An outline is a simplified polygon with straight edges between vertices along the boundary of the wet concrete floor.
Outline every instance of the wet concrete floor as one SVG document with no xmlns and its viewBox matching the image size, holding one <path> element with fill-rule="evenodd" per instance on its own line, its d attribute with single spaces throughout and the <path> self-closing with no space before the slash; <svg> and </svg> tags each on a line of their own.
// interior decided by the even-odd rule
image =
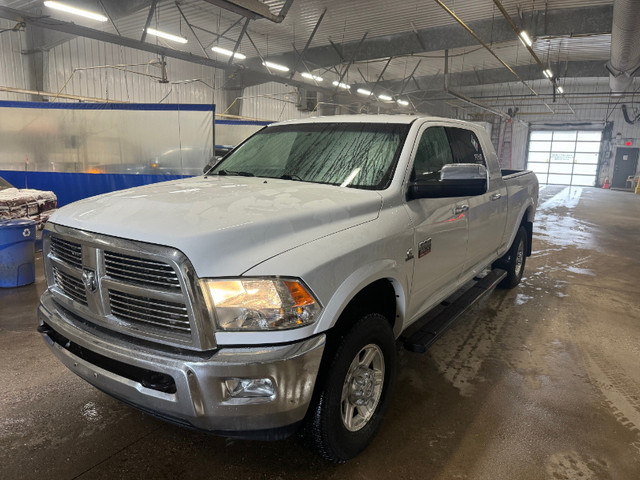
<svg viewBox="0 0 640 480">
<path fill-rule="evenodd" d="M 0 479 L 138 479 L 142 478 L 221 479 L 582 479 L 637 480 L 640 473 L 640 195 L 589 188 L 542 187 L 533 248 L 522 284 L 511 291 L 498 290 L 469 312 L 424 356 L 400 350 L 400 370 L 388 417 L 373 444 L 361 456 L 342 466 L 327 464 L 291 440 L 270 443 L 230 440 L 190 431 L 156 420 L 101 393 L 64 368 L 50 353 L 36 331 L 36 303 L 44 285 L 40 266 L 36 285 L 0 291 Z"/>
</svg>

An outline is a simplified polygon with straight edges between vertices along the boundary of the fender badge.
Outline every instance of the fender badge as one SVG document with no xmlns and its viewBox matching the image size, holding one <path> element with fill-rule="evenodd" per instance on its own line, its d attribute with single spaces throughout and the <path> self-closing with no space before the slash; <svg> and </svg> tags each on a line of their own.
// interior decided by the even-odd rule
<svg viewBox="0 0 640 480">
<path fill-rule="evenodd" d="M 418 248 L 419 249 L 418 258 L 421 258 L 431 252 L 431 238 L 428 239 L 423 241 L 419 243 Z"/>
</svg>

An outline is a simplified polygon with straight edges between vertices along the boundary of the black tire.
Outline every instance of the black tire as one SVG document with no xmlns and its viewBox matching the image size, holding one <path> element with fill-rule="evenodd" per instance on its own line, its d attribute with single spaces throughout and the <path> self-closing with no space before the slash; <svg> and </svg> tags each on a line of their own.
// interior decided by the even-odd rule
<svg viewBox="0 0 640 480">
<path fill-rule="evenodd" d="M 365 315 L 342 337 L 337 339 L 337 347 L 328 351 L 331 356 L 323 363 L 325 374 L 317 388 L 314 403 L 310 406 L 305 425 L 301 433 L 303 442 L 314 450 L 324 459 L 334 463 L 343 463 L 361 453 L 371 442 L 380 427 L 389 404 L 390 392 L 395 381 L 396 363 L 396 352 L 394 336 L 390 324 L 384 316 L 375 313 Z M 383 376 L 381 388 L 377 395 L 376 382 L 366 381 L 374 378 Z M 354 401 L 368 402 L 362 407 L 355 406 Z M 351 378 L 353 388 L 346 387 L 347 378 Z M 349 418 L 350 429 L 343 418 Z M 383 375 L 379 368 L 381 364 L 385 370 Z M 369 355 L 373 359 L 367 364 Z"/>
<path fill-rule="evenodd" d="M 520 226 L 512 245 L 507 253 L 493 264 L 493 268 L 500 268 L 507 271 L 507 275 L 497 287 L 508 289 L 513 288 L 519 284 L 522 278 L 524 271 L 527 257 L 528 241 L 527 233 L 525 227 Z"/>
</svg>

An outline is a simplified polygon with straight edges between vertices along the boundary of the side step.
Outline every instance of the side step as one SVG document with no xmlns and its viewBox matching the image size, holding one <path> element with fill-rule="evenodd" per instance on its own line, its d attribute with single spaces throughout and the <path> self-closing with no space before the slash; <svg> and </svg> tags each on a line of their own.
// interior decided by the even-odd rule
<svg viewBox="0 0 640 480">
<path fill-rule="evenodd" d="M 458 318 L 469 308 L 494 289 L 506 276 L 507 272 L 501 269 L 494 269 L 466 291 L 457 299 L 453 302 L 448 304 L 443 302 L 446 307 L 432 319 L 416 332 L 407 337 L 401 337 L 401 340 L 407 350 L 417 353 L 425 353 L 429 347 L 435 343 L 453 323 Z"/>
</svg>

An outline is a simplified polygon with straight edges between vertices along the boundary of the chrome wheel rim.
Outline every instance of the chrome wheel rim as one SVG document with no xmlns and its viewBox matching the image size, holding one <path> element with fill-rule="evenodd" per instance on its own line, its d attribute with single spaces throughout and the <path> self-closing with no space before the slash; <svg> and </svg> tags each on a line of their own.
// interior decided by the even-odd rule
<svg viewBox="0 0 640 480">
<path fill-rule="evenodd" d="M 521 241 L 518 246 L 518 247 L 515 260 L 515 272 L 517 276 L 521 276 L 524 263 L 524 243 L 525 242 Z"/>
<path fill-rule="evenodd" d="M 363 428 L 374 415 L 382 394 L 385 373 L 384 356 L 378 345 L 374 344 L 368 344 L 360 350 L 351 363 L 344 381 L 341 398 L 341 415 L 344 426 L 350 431 L 354 432 Z"/>
</svg>

